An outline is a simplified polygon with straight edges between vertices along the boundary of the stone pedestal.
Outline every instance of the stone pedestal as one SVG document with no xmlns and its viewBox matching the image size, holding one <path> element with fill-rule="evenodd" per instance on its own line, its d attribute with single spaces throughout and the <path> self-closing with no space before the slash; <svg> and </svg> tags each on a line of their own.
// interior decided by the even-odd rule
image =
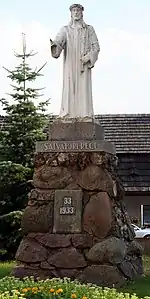
<svg viewBox="0 0 150 299">
<path fill-rule="evenodd" d="M 65 122 L 55 121 L 50 125 L 49 132 L 49 139 L 52 140 L 62 140 L 66 141 L 85 140 L 103 140 L 104 138 L 104 129 L 103 127 L 99 125 L 99 123 L 95 121 L 83 122 L 74 122 L 76 121 L 69 122 Z"/>
<path fill-rule="evenodd" d="M 128 279 L 134 279 L 143 273 L 142 262 L 142 248 L 134 239 L 134 232 L 131 226 L 130 220 L 124 206 L 123 200 L 124 192 L 123 188 L 117 174 L 115 151 L 113 145 L 106 143 L 104 140 L 96 139 L 98 136 L 103 138 L 103 129 L 99 125 L 93 123 L 63 124 L 54 123 L 51 129 L 50 135 L 53 139 L 46 142 L 37 143 L 35 158 L 35 169 L 33 179 L 33 188 L 29 195 L 28 205 L 25 210 L 22 221 L 22 228 L 24 233 L 24 237 L 17 251 L 16 258 L 19 264 L 12 273 L 17 277 L 32 276 L 43 278 L 64 277 L 76 278 L 81 281 L 108 286 L 118 286 L 124 283 Z M 78 127 L 77 131 L 74 130 L 74 126 Z M 80 131 L 80 127 L 85 129 Z"/>
</svg>

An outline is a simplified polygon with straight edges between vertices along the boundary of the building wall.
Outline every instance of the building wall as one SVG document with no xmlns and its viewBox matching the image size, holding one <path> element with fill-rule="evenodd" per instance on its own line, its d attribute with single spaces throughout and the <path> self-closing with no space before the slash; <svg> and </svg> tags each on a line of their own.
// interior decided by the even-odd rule
<svg viewBox="0 0 150 299">
<path fill-rule="evenodd" d="M 129 216 L 138 218 L 140 221 L 141 215 L 141 205 L 150 205 L 150 194 L 149 196 L 147 195 L 140 196 L 132 195 L 128 196 L 126 195 L 124 199 L 124 201 L 126 205 L 127 210 L 129 214 Z"/>
</svg>

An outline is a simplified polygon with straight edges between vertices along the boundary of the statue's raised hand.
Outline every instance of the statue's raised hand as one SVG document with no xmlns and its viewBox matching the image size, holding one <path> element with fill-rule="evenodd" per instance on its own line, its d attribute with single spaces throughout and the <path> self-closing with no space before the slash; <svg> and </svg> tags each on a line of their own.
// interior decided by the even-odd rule
<svg viewBox="0 0 150 299">
<path fill-rule="evenodd" d="M 51 47 L 57 47 L 57 45 L 54 41 L 53 42 L 51 38 L 50 41 Z"/>
</svg>

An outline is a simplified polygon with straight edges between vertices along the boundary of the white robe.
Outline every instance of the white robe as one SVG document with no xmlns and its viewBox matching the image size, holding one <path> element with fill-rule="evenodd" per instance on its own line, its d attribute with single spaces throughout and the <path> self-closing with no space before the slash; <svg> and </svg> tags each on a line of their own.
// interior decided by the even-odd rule
<svg viewBox="0 0 150 299">
<path fill-rule="evenodd" d="M 98 57 L 100 49 L 97 37 L 93 27 L 89 25 L 85 25 L 84 21 L 80 27 L 74 27 L 70 24 L 61 28 L 54 41 L 57 45 L 57 47 L 51 47 L 51 53 L 54 58 L 58 58 L 60 55 L 62 50 L 64 50 L 64 57 L 63 80 L 63 86 L 61 108 L 60 112 L 59 117 L 74 118 L 94 118 L 93 104 L 92 97 L 92 90 L 91 69 L 94 65 Z M 84 55 L 88 55 L 90 61 L 86 64 L 81 64 L 81 59 Z"/>
</svg>

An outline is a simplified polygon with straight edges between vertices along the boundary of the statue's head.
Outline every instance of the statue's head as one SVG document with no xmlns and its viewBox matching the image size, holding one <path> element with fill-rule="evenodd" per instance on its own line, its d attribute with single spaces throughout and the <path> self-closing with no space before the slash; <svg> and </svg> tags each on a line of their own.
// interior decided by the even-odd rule
<svg viewBox="0 0 150 299">
<path fill-rule="evenodd" d="M 78 4 L 74 4 L 70 6 L 71 16 L 72 19 L 76 21 L 77 21 L 83 18 L 83 14 L 84 8 L 82 5 Z"/>
</svg>

